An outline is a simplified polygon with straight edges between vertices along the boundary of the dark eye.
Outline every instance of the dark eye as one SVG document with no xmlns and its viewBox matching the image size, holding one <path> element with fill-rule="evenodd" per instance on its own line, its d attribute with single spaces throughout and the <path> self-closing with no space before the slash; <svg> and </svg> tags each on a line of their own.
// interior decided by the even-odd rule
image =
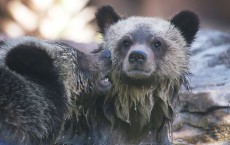
<svg viewBox="0 0 230 145">
<path fill-rule="evenodd" d="M 124 48 L 128 48 L 132 45 L 132 41 L 128 39 L 125 39 L 123 42 L 123 46 Z"/>
<path fill-rule="evenodd" d="M 160 41 L 156 41 L 154 44 L 155 47 L 158 48 L 161 46 L 161 42 Z"/>
<path fill-rule="evenodd" d="M 152 42 L 152 45 L 155 50 L 159 51 L 160 50 L 162 45 L 161 41 L 157 40 L 156 40 Z"/>
</svg>

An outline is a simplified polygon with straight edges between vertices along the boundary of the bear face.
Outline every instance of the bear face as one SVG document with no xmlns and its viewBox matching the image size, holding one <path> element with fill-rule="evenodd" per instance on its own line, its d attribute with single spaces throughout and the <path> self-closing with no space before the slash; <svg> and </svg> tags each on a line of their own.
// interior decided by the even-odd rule
<svg viewBox="0 0 230 145">
<path fill-rule="evenodd" d="M 170 128 L 174 115 L 175 103 L 177 100 L 179 89 L 183 84 L 187 87 L 188 83 L 187 78 L 189 71 L 188 65 L 189 61 L 189 47 L 194 39 L 199 27 L 199 19 L 195 13 L 188 11 L 183 11 L 177 14 L 169 20 L 153 17 L 140 17 L 136 16 L 125 18 L 120 17 L 110 6 L 105 6 L 97 10 L 96 17 L 97 23 L 103 36 L 103 40 L 99 47 L 111 50 L 112 67 L 110 77 L 112 84 L 112 89 L 105 97 L 103 107 L 104 115 L 111 123 L 114 130 L 110 136 L 105 139 L 100 139 L 115 145 L 114 139 L 121 136 L 117 135 L 122 133 L 122 139 L 120 140 L 122 144 L 139 144 L 148 142 L 150 144 L 170 144 L 171 141 L 170 136 L 171 133 Z M 148 134 L 149 131 L 155 132 L 155 135 Z M 107 128 L 103 126 L 97 128 L 101 134 L 100 128 Z"/>
<path fill-rule="evenodd" d="M 76 100 L 90 96 L 96 93 L 102 93 L 109 89 L 110 84 L 106 77 L 110 68 L 110 52 L 107 50 L 102 50 L 93 54 L 87 55 L 67 45 L 57 42 L 41 40 L 29 37 L 23 37 L 23 38 L 1 41 L 0 46 L 0 82 L 1 80 L 0 89 L 0 140 L 7 144 L 20 145 L 47 144 L 55 144 L 62 135 L 64 123 L 76 111 Z"/>
<path fill-rule="evenodd" d="M 103 42 L 102 47 L 110 49 L 112 53 L 113 74 L 112 79 L 115 79 L 134 86 L 150 86 L 154 82 L 154 78 L 160 78 L 169 77 L 175 79 L 188 72 L 188 47 L 193 40 L 198 29 L 198 21 L 196 15 L 188 11 L 184 11 L 176 15 L 170 20 L 165 20 L 160 18 L 144 17 L 138 17 L 120 18 L 110 7 L 104 7 L 97 12 L 97 21 L 103 36 Z"/>
</svg>

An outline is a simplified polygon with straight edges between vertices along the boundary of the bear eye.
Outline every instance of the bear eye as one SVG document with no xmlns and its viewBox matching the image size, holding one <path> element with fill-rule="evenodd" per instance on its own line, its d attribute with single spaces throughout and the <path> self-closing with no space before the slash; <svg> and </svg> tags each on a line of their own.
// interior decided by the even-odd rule
<svg viewBox="0 0 230 145">
<path fill-rule="evenodd" d="M 128 39 L 125 39 L 123 42 L 123 44 L 124 48 L 128 48 L 132 45 L 132 41 Z"/>
<path fill-rule="evenodd" d="M 158 48 L 161 46 L 161 43 L 162 42 L 158 41 L 154 43 L 154 45 L 157 49 Z"/>
<path fill-rule="evenodd" d="M 154 40 L 151 45 L 152 45 L 153 48 L 158 51 L 161 49 L 162 43 L 162 42 L 158 40 Z"/>
</svg>

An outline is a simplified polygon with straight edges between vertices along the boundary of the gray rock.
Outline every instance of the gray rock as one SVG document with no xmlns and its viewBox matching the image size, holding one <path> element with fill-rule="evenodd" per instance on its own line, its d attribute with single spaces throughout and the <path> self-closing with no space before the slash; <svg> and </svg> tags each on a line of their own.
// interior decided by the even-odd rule
<svg viewBox="0 0 230 145">
<path fill-rule="evenodd" d="M 193 75 L 190 80 L 191 90 L 189 92 L 182 90 L 180 95 L 177 109 L 178 113 L 173 125 L 174 144 L 194 144 L 225 145 L 230 145 L 230 34 L 222 32 L 210 30 L 203 30 L 198 33 L 196 42 L 193 45 L 191 49 L 191 72 Z"/>
</svg>

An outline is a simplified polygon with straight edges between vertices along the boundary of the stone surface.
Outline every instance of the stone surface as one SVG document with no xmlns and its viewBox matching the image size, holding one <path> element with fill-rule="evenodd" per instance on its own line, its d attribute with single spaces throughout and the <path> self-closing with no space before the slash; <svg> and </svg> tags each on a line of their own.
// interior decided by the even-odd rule
<svg viewBox="0 0 230 145">
<path fill-rule="evenodd" d="M 174 144 L 196 144 L 219 145 L 230 145 L 230 34 L 222 32 L 210 30 L 203 30 L 198 33 L 196 42 L 193 45 L 191 49 L 191 72 L 192 74 L 190 82 L 191 89 L 189 92 L 182 90 L 180 95 L 177 109 L 178 113 L 173 125 L 173 130 Z"/>
</svg>

